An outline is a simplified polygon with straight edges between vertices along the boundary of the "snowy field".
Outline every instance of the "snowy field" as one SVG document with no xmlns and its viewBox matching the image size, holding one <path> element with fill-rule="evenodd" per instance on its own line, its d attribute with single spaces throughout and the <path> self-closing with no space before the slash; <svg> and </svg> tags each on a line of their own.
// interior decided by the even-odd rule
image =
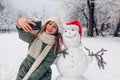
<svg viewBox="0 0 120 80">
<path fill-rule="evenodd" d="M 88 80 L 120 80 L 120 48 L 120 37 L 112 37 L 109 36 L 105 37 L 101 37 L 89 38 L 83 37 L 82 40 L 83 44 L 90 49 L 95 52 L 103 48 L 108 50 L 109 51 L 105 52 L 104 57 L 103 55 L 105 62 L 106 60 L 107 64 L 105 67 L 105 70 L 99 69 L 96 63 L 96 62 L 95 58 L 92 63 L 90 65 L 86 73 L 84 73 L 84 75 L 87 79 Z M 20 64 L 27 54 L 27 48 L 28 44 L 22 41 L 18 38 L 18 34 L 16 33 L 12 33 L 10 34 L 0 34 L 0 80 L 15 80 L 16 75 Z M 55 79 L 59 74 L 57 70 L 55 65 L 53 65 L 51 66 L 53 71 L 52 80 L 56 80 Z"/>
</svg>

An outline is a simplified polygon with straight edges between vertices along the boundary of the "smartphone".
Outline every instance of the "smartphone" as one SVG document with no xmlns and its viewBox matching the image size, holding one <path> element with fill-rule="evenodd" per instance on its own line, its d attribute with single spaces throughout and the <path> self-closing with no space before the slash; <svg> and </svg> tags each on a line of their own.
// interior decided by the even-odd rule
<svg viewBox="0 0 120 80">
<path fill-rule="evenodd" d="M 35 21 L 36 25 L 37 26 L 35 26 L 31 24 L 29 25 L 31 26 L 33 30 L 40 30 L 42 26 L 42 21 Z"/>
</svg>

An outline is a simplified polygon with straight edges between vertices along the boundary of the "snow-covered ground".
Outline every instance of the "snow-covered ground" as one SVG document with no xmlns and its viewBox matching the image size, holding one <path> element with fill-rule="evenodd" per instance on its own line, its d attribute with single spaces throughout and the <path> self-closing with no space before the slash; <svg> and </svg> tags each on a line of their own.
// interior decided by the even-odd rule
<svg viewBox="0 0 120 80">
<path fill-rule="evenodd" d="M 92 63 L 90 65 L 87 71 L 84 75 L 88 80 L 120 80 L 120 52 L 119 48 L 120 44 L 120 37 L 112 37 L 109 36 L 105 37 L 100 37 L 90 38 L 84 37 L 83 36 L 82 41 L 84 45 L 84 46 L 88 47 L 90 50 L 95 52 L 101 49 L 102 48 L 109 50 L 103 55 L 104 59 L 107 63 L 106 67 L 105 65 L 105 70 L 99 69 L 96 63 L 96 62 L 95 58 Z M 0 80 L 15 80 L 15 78 L 17 74 L 18 69 L 20 64 L 27 54 L 27 50 L 28 44 L 22 41 L 18 38 L 18 34 L 16 33 L 11 33 L 9 34 L 0 34 Z M 55 79 L 59 74 L 55 65 L 52 65 L 52 72 L 53 70 L 52 80 L 56 80 Z"/>
</svg>

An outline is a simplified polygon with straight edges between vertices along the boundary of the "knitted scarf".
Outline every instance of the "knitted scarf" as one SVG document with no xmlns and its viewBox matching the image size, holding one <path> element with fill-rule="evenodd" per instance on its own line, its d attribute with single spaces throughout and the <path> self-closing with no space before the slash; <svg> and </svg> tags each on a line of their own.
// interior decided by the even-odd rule
<svg viewBox="0 0 120 80">
<path fill-rule="evenodd" d="M 28 52 L 29 52 L 29 55 L 36 59 L 32 66 L 31 67 L 28 72 L 23 79 L 24 80 L 28 80 L 30 76 L 36 69 L 40 64 L 46 56 L 51 48 L 55 42 L 55 36 L 47 34 L 46 32 L 41 33 L 43 34 L 39 33 L 38 35 L 31 45 Z M 43 42 L 47 44 L 47 46 L 43 49 L 42 53 L 41 51 Z"/>
</svg>

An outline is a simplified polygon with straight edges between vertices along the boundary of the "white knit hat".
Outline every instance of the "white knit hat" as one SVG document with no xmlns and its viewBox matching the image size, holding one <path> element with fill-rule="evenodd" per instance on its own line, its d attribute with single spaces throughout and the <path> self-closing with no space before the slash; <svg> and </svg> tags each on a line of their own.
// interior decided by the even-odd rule
<svg viewBox="0 0 120 80">
<path fill-rule="evenodd" d="M 48 18 L 48 19 L 44 21 L 44 25 L 45 24 L 49 21 L 52 21 L 56 23 L 58 27 L 58 32 L 61 33 L 62 33 L 63 28 L 62 23 L 59 17 L 50 17 L 52 18 Z"/>
</svg>

